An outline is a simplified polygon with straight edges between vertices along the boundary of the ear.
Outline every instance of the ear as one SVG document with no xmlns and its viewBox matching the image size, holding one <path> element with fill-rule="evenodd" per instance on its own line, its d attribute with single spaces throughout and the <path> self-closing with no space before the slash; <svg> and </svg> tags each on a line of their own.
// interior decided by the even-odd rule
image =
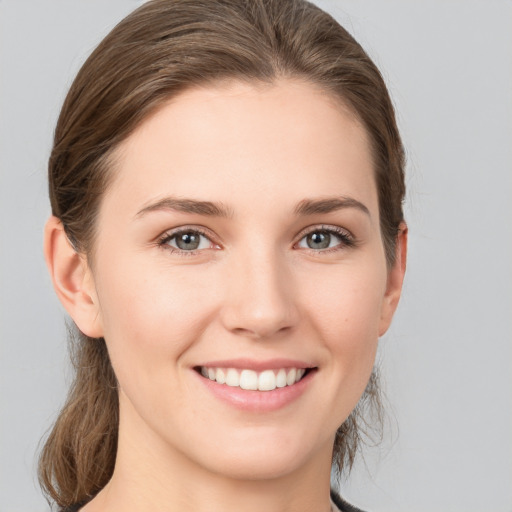
<svg viewBox="0 0 512 512">
<path fill-rule="evenodd" d="M 89 337 L 98 338 L 103 336 L 103 330 L 101 321 L 99 305 L 93 278 L 85 256 L 81 255 L 75 251 L 68 239 L 61 221 L 56 216 L 51 216 L 47 221 L 44 232 L 44 253 L 47 266 L 57 295 L 66 310 L 81 331 Z"/>
<path fill-rule="evenodd" d="M 406 223 L 402 222 L 399 227 L 399 231 L 397 235 L 395 261 L 392 267 L 389 271 L 386 290 L 383 300 L 379 330 L 379 336 L 382 336 L 388 329 L 391 323 L 392 318 L 396 310 L 401 294 L 404 276 L 406 270 L 407 248 L 407 241 L 408 231 Z"/>
</svg>

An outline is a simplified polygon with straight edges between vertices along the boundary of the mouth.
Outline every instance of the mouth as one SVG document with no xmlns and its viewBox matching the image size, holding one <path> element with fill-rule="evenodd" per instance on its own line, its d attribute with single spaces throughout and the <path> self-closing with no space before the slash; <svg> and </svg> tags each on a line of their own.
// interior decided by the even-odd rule
<svg viewBox="0 0 512 512">
<path fill-rule="evenodd" d="M 285 367 L 274 369 L 268 369 L 261 371 L 256 371 L 252 369 L 221 367 L 198 366 L 193 369 L 201 375 L 201 376 L 222 385 L 243 390 L 262 391 L 272 391 L 279 388 L 284 388 L 293 386 L 299 382 L 316 368 Z"/>
</svg>

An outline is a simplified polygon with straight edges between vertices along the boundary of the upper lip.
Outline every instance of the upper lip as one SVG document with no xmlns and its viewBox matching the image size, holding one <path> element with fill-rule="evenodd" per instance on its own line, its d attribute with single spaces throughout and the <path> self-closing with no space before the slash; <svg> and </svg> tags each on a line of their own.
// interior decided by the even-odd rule
<svg viewBox="0 0 512 512">
<path fill-rule="evenodd" d="M 196 366 L 198 367 L 213 368 L 223 368 L 248 369 L 261 372 L 262 371 L 271 369 L 292 368 L 302 368 L 306 369 L 311 368 L 315 368 L 316 366 L 308 362 L 294 359 L 280 358 L 276 358 L 264 360 L 258 360 L 243 358 L 236 358 L 238 359 L 221 360 L 209 361 Z"/>
</svg>

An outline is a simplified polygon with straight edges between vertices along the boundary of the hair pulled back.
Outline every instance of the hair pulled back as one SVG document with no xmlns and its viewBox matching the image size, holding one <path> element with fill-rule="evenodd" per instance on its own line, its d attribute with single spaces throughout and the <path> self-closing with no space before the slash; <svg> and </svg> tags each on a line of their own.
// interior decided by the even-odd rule
<svg viewBox="0 0 512 512">
<path fill-rule="evenodd" d="M 76 251 L 91 257 L 93 253 L 98 207 L 115 171 L 114 150 L 159 106 L 186 89 L 230 79 L 251 82 L 271 83 L 282 77 L 296 78 L 317 85 L 350 108 L 366 129 L 372 146 L 378 195 L 382 237 L 388 265 L 394 262 L 396 239 L 400 223 L 403 219 L 402 204 L 404 196 L 404 154 L 391 101 L 379 71 L 358 43 L 330 16 L 305 0 L 151 0 L 120 22 L 104 39 L 85 62 L 74 81 L 64 102 L 55 131 L 54 144 L 49 161 L 49 189 L 52 213 L 61 220 L 67 235 Z M 114 469 L 118 430 L 118 400 L 115 377 L 103 339 L 92 339 L 75 330 L 72 343 L 75 377 L 66 402 L 41 453 L 39 468 L 40 482 L 47 495 L 61 507 L 88 500 L 106 485 Z M 333 455 L 334 467 L 340 471 L 351 467 L 362 433 L 358 425 L 366 408 L 381 415 L 375 372 L 358 406 L 338 430 Z"/>
</svg>

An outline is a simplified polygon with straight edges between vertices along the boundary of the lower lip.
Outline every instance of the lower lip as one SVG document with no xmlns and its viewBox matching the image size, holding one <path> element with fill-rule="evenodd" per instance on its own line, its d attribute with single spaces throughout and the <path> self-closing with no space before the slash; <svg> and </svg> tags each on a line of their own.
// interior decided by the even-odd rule
<svg viewBox="0 0 512 512">
<path fill-rule="evenodd" d="M 204 377 L 199 373 L 194 371 L 204 385 L 215 397 L 236 408 L 242 410 L 254 412 L 269 412 L 278 410 L 285 407 L 295 401 L 304 393 L 314 377 L 316 370 L 310 370 L 300 381 L 290 386 L 286 386 L 282 388 L 277 388 L 271 391 L 265 391 L 245 390 L 238 387 L 232 387 L 225 384 L 221 384 Z"/>
</svg>

